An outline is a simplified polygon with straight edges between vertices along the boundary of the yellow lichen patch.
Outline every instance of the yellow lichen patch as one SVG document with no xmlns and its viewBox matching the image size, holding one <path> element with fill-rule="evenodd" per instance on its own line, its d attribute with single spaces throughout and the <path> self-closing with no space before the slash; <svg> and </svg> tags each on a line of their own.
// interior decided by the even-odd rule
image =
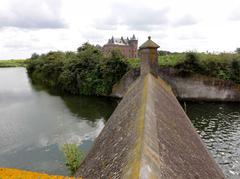
<svg viewBox="0 0 240 179">
<path fill-rule="evenodd" d="M 141 153 L 143 141 L 144 130 L 145 114 L 147 99 L 148 85 L 149 75 L 146 75 L 144 78 L 144 85 L 142 90 L 143 90 L 141 98 L 141 103 L 140 108 L 138 112 L 137 119 L 137 135 L 136 133 L 137 137 L 134 146 L 129 153 L 129 160 L 126 167 L 124 168 L 123 173 L 123 178 L 135 179 L 139 178 L 140 174 L 140 170 L 142 153 Z"/>
<path fill-rule="evenodd" d="M 39 179 L 76 179 L 75 177 L 59 176 L 53 175 L 49 175 L 42 173 L 28 171 L 16 169 L 6 168 L 0 168 L 0 179 L 36 179 L 34 178 Z M 78 179 L 80 179 L 79 177 Z"/>
</svg>

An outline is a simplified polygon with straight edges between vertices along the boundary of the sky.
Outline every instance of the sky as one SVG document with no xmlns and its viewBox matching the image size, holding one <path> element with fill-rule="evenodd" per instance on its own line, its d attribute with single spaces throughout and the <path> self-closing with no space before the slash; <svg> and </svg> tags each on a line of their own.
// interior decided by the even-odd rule
<svg viewBox="0 0 240 179">
<path fill-rule="evenodd" d="M 74 51 L 85 42 L 95 44 L 104 45 L 111 36 L 118 37 L 131 37 L 134 33 L 139 41 L 139 45 L 146 41 L 148 36 L 151 36 L 153 41 L 160 45 L 161 50 L 175 51 L 224 52 L 232 52 L 238 47 L 240 47 L 240 0 L 234 0 L 143 0 L 57 0 L 0 0 L 0 59 L 14 59 L 29 58 L 32 53 L 46 53 L 50 51 Z"/>
</svg>

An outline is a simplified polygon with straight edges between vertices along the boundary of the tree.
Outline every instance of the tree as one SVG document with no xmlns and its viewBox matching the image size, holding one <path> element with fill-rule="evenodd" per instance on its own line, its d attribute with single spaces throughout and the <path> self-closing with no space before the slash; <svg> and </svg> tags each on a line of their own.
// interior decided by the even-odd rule
<svg viewBox="0 0 240 179">
<path fill-rule="evenodd" d="M 177 68 L 180 74 L 183 75 L 189 75 L 193 73 L 199 72 L 201 68 L 199 61 L 199 58 L 197 54 L 193 52 L 189 52 L 185 54 L 185 59 L 184 61 L 177 64 L 176 64 L 175 68 Z"/>
<path fill-rule="evenodd" d="M 240 54 L 240 48 L 236 48 L 235 52 L 239 54 Z"/>
<path fill-rule="evenodd" d="M 240 61 L 239 61 L 235 59 L 234 59 L 231 64 L 231 80 L 232 80 L 237 83 L 240 83 Z"/>
<path fill-rule="evenodd" d="M 36 59 L 40 56 L 36 53 L 34 53 L 32 54 L 30 59 Z"/>
<path fill-rule="evenodd" d="M 85 43 L 81 46 L 77 48 L 77 52 L 79 53 L 83 52 L 87 50 L 90 50 L 94 53 L 99 53 L 101 50 L 102 49 L 98 47 L 100 46 L 95 46 L 90 44 L 90 43 L 87 42 Z"/>
</svg>

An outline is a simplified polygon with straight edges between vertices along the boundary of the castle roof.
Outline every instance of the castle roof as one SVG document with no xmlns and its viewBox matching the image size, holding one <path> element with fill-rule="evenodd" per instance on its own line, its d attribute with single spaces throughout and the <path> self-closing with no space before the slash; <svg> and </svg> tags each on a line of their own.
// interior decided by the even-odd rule
<svg viewBox="0 0 240 179">
<path fill-rule="evenodd" d="M 112 40 L 111 38 L 109 42 L 112 44 L 123 45 L 128 45 L 128 39 L 118 38 L 114 38 L 113 36 Z"/>
<path fill-rule="evenodd" d="M 112 38 L 108 40 L 108 44 L 124 45 L 129 45 L 129 42 L 132 40 L 137 40 L 135 36 L 134 34 L 133 37 L 132 36 L 129 41 L 129 38 L 124 39 L 123 37 L 120 38 L 116 38 L 112 37 Z"/>
<path fill-rule="evenodd" d="M 152 41 L 150 36 L 149 36 L 147 41 L 140 46 L 139 49 L 150 48 L 159 48 L 160 46 L 156 44 L 156 43 Z"/>
</svg>

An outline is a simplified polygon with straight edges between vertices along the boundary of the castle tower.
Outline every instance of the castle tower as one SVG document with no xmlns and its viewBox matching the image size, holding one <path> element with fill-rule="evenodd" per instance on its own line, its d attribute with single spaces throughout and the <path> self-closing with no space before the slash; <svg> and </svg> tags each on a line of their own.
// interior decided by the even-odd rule
<svg viewBox="0 0 240 179">
<path fill-rule="evenodd" d="M 133 58 L 137 58 L 137 53 L 138 45 L 138 41 L 133 33 L 133 37 L 131 37 L 129 41 L 128 41 L 130 46 L 131 46 L 132 51 L 131 52 L 132 59 Z"/>
<path fill-rule="evenodd" d="M 160 46 L 156 44 L 156 43 L 152 41 L 150 36 L 149 36 L 147 41 L 140 46 L 139 48 L 139 52 L 141 60 L 141 75 L 145 75 L 149 73 L 152 73 L 153 75 L 157 76 L 158 64 L 158 55 L 157 50 Z"/>
</svg>

